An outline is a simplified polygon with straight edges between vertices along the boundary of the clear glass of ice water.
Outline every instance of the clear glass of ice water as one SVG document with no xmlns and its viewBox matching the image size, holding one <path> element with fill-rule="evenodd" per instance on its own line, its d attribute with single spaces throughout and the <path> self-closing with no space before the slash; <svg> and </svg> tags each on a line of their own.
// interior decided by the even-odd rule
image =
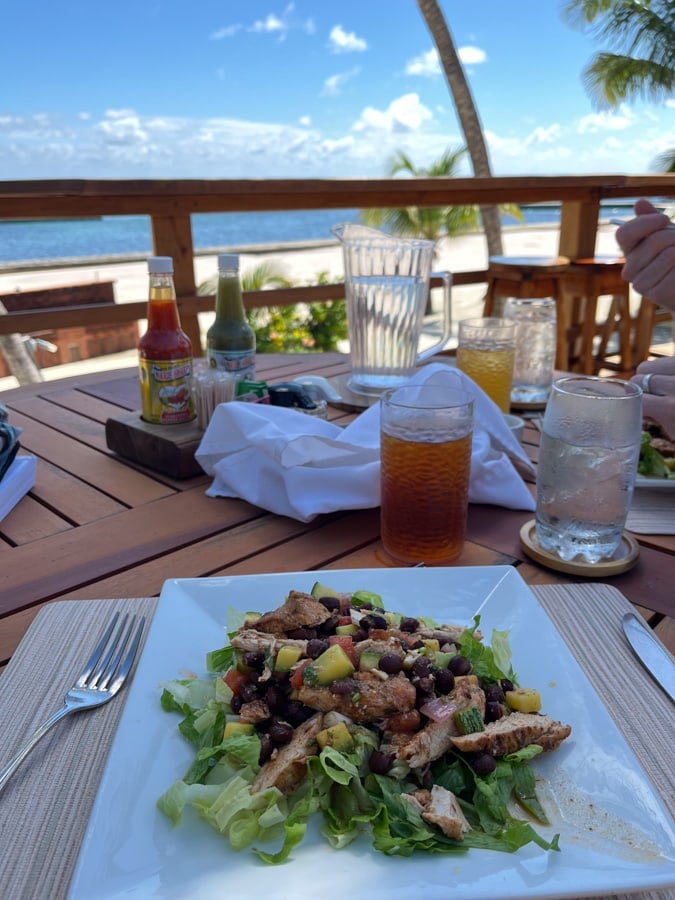
<svg viewBox="0 0 675 900">
<path fill-rule="evenodd" d="M 642 391 L 636 384 L 616 378 L 572 375 L 554 380 L 544 417 L 537 478 L 536 533 L 541 548 L 567 561 L 579 560 L 592 563 L 611 558 L 619 547 L 632 497 L 637 469 L 642 421 Z"/>
<path fill-rule="evenodd" d="M 543 403 L 547 400 L 552 383 L 556 351 L 556 302 L 554 298 L 507 298 L 504 307 L 504 317 L 516 322 L 516 348 L 510 401 L 515 404 Z"/>
</svg>

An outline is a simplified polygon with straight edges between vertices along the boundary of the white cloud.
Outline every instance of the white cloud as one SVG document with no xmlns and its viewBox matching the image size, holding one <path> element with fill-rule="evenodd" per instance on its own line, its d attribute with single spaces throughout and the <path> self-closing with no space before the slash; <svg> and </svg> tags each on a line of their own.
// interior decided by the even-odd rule
<svg viewBox="0 0 675 900">
<path fill-rule="evenodd" d="M 386 110 L 378 110 L 372 107 L 366 107 L 353 127 L 354 131 L 378 130 L 388 132 L 403 132 L 419 129 L 423 122 L 433 119 L 431 111 L 421 102 L 418 94 L 411 93 L 402 96 L 392 101 Z"/>
<path fill-rule="evenodd" d="M 409 60 L 405 67 L 405 74 L 424 77 L 435 77 L 441 74 L 442 70 L 437 49 L 435 47 Z M 486 51 L 474 46 L 466 46 L 458 49 L 458 55 L 462 63 L 468 66 L 481 64 L 487 61 Z"/>
<path fill-rule="evenodd" d="M 632 126 L 635 122 L 635 118 L 629 107 L 623 106 L 617 111 L 605 111 L 589 114 L 578 120 L 577 127 L 577 131 L 581 134 L 623 130 Z"/>
<path fill-rule="evenodd" d="M 405 73 L 410 75 L 426 77 L 433 77 L 439 75 L 441 71 L 437 49 L 433 48 L 428 51 L 412 59 L 406 64 Z"/>
<path fill-rule="evenodd" d="M 667 98 L 665 102 L 665 106 L 668 108 L 674 108 L 675 110 L 675 98 Z"/>
<path fill-rule="evenodd" d="M 227 38 L 232 37 L 244 28 L 241 24 L 234 24 L 217 29 L 209 35 L 209 40 L 221 40 Z"/>
<path fill-rule="evenodd" d="M 332 52 L 336 53 L 353 52 L 362 52 L 366 50 L 368 46 L 366 41 L 358 36 L 353 32 L 346 32 L 341 25 L 336 25 L 331 30 L 329 37 L 329 44 Z"/>
<path fill-rule="evenodd" d="M 287 29 L 287 25 L 283 21 L 273 14 L 268 14 L 264 19 L 255 21 L 249 30 L 259 33 L 283 32 Z"/>
<path fill-rule="evenodd" d="M 487 54 L 480 48 L 473 46 L 466 46 L 458 48 L 458 54 L 461 61 L 464 65 L 477 65 L 486 62 L 487 58 Z"/>
<path fill-rule="evenodd" d="M 299 117 L 299 124 L 304 127 L 308 127 L 311 126 L 311 116 L 307 115 L 306 115 Z"/>
<path fill-rule="evenodd" d="M 333 75 L 325 79 L 321 95 L 324 96 L 336 96 L 340 94 L 343 87 L 349 80 L 359 74 L 361 70 L 358 66 L 351 69 L 351 70 Z"/>
</svg>

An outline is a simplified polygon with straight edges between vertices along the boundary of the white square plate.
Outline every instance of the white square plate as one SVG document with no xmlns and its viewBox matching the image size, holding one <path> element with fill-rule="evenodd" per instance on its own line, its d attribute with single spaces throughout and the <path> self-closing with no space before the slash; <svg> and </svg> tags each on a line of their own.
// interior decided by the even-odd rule
<svg viewBox="0 0 675 900">
<path fill-rule="evenodd" d="M 345 570 L 166 581 L 110 752 L 71 887 L 70 899 L 157 897 L 201 899 L 257 896 L 265 900 L 362 897 L 378 900 L 460 897 L 466 900 L 569 897 L 656 888 L 675 884 L 675 840 L 670 818 L 600 700 L 529 588 L 512 567 Z M 156 810 L 155 801 L 189 766 L 193 752 L 177 731 L 178 716 L 161 711 L 159 683 L 190 671 L 203 673 L 205 653 L 224 644 L 227 607 L 265 611 L 281 604 L 290 589 L 309 591 L 316 579 L 340 591 L 366 589 L 381 593 L 387 608 L 413 615 L 427 614 L 444 623 L 470 624 L 477 611 L 488 642 L 493 628 L 510 630 L 514 667 L 521 684 L 541 689 L 544 711 L 573 726 L 573 733 L 559 750 L 536 761 L 537 770 L 555 792 L 553 827 L 539 829 L 547 838 L 560 831 L 562 852 L 546 852 L 531 844 L 512 855 L 471 849 L 465 855 L 419 855 L 406 860 L 374 852 L 366 836 L 340 852 L 331 849 L 314 828 L 285 865 L 270 868 L 248 851 L 237 853 L 190 810 L 176 829 Z"/>
<path fill-rule="evenodd" d="M 671 478 L 663 478 L 649 477 L 641 475 L 636 475 L 635 488 L 645 488 L 653 490 L 675 490 L 675 479 Z"/>
</svg>

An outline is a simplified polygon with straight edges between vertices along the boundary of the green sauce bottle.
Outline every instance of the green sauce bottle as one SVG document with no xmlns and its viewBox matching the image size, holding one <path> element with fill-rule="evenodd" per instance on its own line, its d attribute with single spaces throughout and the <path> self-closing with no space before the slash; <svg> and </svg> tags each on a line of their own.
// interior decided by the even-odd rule
<svg viewBox="0 0 675 900">
<path fill-rule="evenodd" d="M 237 254 L 218 254 L 218 281 L 216 297 L 216 317 L 206 336 L 207 359 L 210 367 L 228 374 L 237 380 L 255 380 L 255 360 L 256 338 L 254 330 L 247 322 L 244 309 L 239 273 L 239 258 Z"/>
</svg>

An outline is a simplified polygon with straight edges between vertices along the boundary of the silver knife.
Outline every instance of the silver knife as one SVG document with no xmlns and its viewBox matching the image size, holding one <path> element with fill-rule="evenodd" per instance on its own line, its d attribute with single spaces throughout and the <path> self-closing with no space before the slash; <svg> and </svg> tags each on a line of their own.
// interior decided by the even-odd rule
<svg viewBox="0 0 675 900">
<path fill-rule="evenodd" d="M 632 613 L 626 613 L 623 618 L 623 630 L 632 648 L 639 659 L 652 676 L 671 698 L 671 700 L 675 700 L 675 665 L 668 653 L 661 645 L 646 625 L 642 624 L 636 615 Z"/>
</svg>

